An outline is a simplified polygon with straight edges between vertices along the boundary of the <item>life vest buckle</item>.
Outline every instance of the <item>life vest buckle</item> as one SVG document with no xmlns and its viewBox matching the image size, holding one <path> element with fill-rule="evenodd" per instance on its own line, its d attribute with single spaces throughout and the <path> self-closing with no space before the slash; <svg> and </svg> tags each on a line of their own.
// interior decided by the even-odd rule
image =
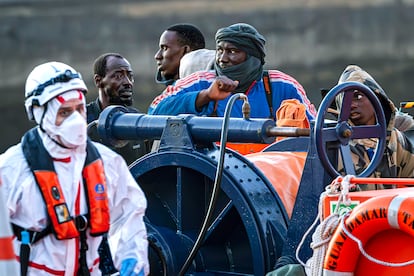
<svg viewBox="0 0 414 276">
<path fill-rule="evenodd" d="M 86 216 L 85 215 L 75 216 L 75 223 L 78 230 L 78 231 L 82 232 L 86 230 L 88 226 L 88 220 Z"/>
</svg>

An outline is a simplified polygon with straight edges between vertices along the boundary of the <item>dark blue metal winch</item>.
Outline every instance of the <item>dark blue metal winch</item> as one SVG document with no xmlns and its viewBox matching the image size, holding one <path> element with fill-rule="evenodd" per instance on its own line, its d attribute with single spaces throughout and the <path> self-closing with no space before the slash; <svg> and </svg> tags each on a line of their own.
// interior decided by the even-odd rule
<svg viewBox="0 0 414 276">
<path fill-rule="evenodd" d="M 326 146 L 326 162 L 332 161 L 331 153 L 347 147 L 343 142 L 341 129 L 347 130 L 347 137 L 352 137 L 354 129 L 342 123 L 342 129 L 322 122 L 324 116 L 320 115 L 315 122 L 311 122 L 311 129 L 283 128 L 276 127 L 274 121 L 267 119 L 252 119 L 230 118 L 228 126 L 228 141 L 244 143 L 272 143 L 276 136 L 292 136 L 267 147 L 264 151 L 307 151 L 307 157 L 294 208 L 290 220 L 279 196 L 263 172 L 244 156 L 230 149 L 225 148 L 224 161 L 220 189 L 213 211 L 213 217 L 201 244 L 185 275 L 264 275 L 281 262 L 295 262 L 295 252 L 299 242 L 317 215 L 319 196 L 327 184 L 331 182 L 334 175 L 325 170 L 319 158 L 320 146 L 316 147 L 315 136 Z M 220 147 L 215 143 L 220 140 L 223 122 L 223 118 L 201 117 L 190 115 L 168 116 L 158 116 L 135 113 L 127 113 L 125 107 L 113 106 L 105 109 L 100 116 L 98 124 L 98 132 L 104 143 L 112 145 L 122 145 L 125 140 L 159 139 L 159 149 L 138 159 L 130 165 L 131 173 L 145 193 L 148 203 L 145 220 L 150 248 L 149 253 L 151 275 L 178 275 L 191 252 L 201 229 L 208 210 L 220 154 Z M 309 237 L 299 255 L 305 260 L 312 255 Z M 348 88 L 342 87 L 332 89 L 327 106 L 334 96 Z M 366 93 L 370 93 L 368 88 L 354 84 L 351 89 L 357 88 Z"/>
<path fill-rule="evenodd" d="M 144 191 L 148 201 L 146 221 L 150 244 L 151 275 L 177 275 L 193 245 L 206 213 L 216 171 L 219 148 L 213 143 L 220 140 L 222 118 L 199 117 L 191 115 L 169 116 L 154 116 L 126 113 L 122 107 L 112 107 L 105 110 L 100 118 L 98 128 L 104 141 L 115 144 L 120 140 L 143 139 L 149 138 L 160 139 L 160 146 L 157 152 L 150 153 L 131 164 L 130 171 Z M 221 190 L 214 212 L 214 217 L 203 244 L 188 273 L 210 273 L 206 275 L 263 275 L 273 267 L 282 250 L 283 240 L 286 235 L 288 218 L 280 198 L 262 172 L 239 153 L 226 149 Z M 266 119 L 254 120 L 232 119 L 229 125 L 228 140 L 233 141 L 269 143 L 275 139 L 266 135 L 266 130 L 274 126 L 274 122 Z"/>
</svg>

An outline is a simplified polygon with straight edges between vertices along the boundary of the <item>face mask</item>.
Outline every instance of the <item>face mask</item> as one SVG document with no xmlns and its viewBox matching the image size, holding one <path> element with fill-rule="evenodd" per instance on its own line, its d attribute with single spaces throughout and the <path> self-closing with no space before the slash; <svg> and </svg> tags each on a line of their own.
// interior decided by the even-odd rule
<svg viewBox="0 0 414 276">
<path fill-rule="evenodd" d="M 87 137 L 87 125 L 86 120 L 80 113 L 75 111 L 69 117 L 64 120 L 60 126 L 55 126 L 55 131 L 54 133 L 58 141 L 60 141 L 65 147 L 70 148 L 75 148 L 86 143 Z"/>
</svg>

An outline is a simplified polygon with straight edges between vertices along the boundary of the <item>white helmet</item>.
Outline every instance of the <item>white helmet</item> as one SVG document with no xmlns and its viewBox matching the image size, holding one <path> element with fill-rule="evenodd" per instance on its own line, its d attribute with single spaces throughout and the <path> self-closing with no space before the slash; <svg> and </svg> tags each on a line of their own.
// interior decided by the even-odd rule
<svg viewBox="0 0 414 276">
<path fill-rule="evenodd" d="M 29 120 L 34 120 L 33 110 L 33 106 L 42 106 L 55 97 L 67 91 L 74 90 L 82 90 L 86 95 L 87 88 L 82 78 L 80 73 L 76 72 L 72 67 L 60 62 L 48 62 L 43 64 L 36 66 L 32 71 L 27 78 L 25 88 L 25 104 L 26 110 Z"/>
</svg>

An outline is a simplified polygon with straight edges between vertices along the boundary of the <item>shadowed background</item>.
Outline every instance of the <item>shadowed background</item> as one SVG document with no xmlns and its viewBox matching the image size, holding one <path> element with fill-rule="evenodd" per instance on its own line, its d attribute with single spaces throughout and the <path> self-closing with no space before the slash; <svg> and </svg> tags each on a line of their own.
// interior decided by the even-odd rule
<svg viewBox="0 0 414 276">
<path fill-rule="evenodd" d="M 155 83 L 156 64 L 153 57 L 158 48 L 159 36 L 167 26 L 181 22 L 196 24 L 206 36 L 207 48 L 214 49 L 214 35 L 217 29 L 238 22 L 246 22 L 256 27 L 267 39 L 266 69 L 279 69 L 295 77 L 304 87 L 313 103 L 318 106 L 321 100 L 320 88 L 332 88 L 347 64 L 358 64 L 369 72 L 382 86 L 397 106 L 402 101 L 414 100 L 411 88 L 414 71 L 414 38 L 412 28 L 414 24 L 414 0 L 255 0 L 202 0 L 182 1 L 161 0 L 141 1 L 75 0 L 71 1 L 59 0 L 42 0 L 10 1 L 0 0 L 0 123 L 1 127 L 0 152 L 17 143 L 24 132 L 34 125 L 27 120 L 24 108 L 24 82 L 33 67 L 41 63 L 54 60 L 69 64 L 82 73 L 89 90 L 87 101 L 93 100 L 97 95 L 92 79 L 92 69 L 94 58 L 105 52 L 119 52 L 131 62 L 135 76 L 135 106 L 145 113 L 152 99 L 163 90 L 163 86 Z"/>
</svg>

